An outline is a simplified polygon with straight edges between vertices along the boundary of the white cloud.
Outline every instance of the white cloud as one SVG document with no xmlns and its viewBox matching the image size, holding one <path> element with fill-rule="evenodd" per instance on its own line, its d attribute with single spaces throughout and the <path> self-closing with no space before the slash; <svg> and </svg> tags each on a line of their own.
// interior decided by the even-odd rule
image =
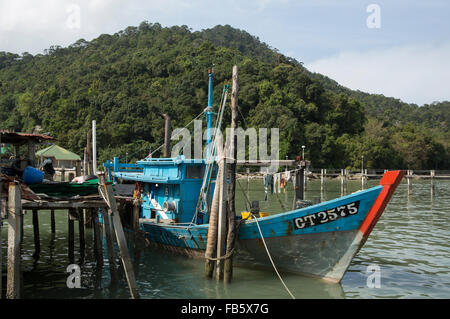
<svg viewBox="0 0 450 319">
<path fill-rule="evenodd" d="M 422 45 L 398 47 L 388 49 L 363 52 L 343 52 L 336 56 L 323 59 L 309 63 L 306 67 L 311 71 L 321 73 L 335 80 L 340 84 L 349 88 L 371 93 L 376 93 L 399 98 L 406 102 L 418 104 L 431 103 L 435 101 L 450 100 L 450 92 L 449 88 L 450 78 L 450 43 L 439 45 Z"/>
</svg>

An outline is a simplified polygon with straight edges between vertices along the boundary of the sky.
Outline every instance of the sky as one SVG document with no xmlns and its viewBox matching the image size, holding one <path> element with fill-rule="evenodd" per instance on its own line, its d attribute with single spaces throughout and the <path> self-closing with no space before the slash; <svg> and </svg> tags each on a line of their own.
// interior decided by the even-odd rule
<svg viewBox="0 0 450 319">
<path fill-rule="evenodd" d="M 354 0 L 164 0 L 0 0 L 0 51 L 37 54 L 54 45 L 67 46 L 82 38 L 89 41 L 104 33 L 112 34 L 131 26 L 138 26 L 142 21 L 157 22 L 164 26 L 186 25 L 195 31 L 227 24 L 248 32 L 282 53 L 304 63 L 309 70 L 326 75 L 348 88 L 395 97 L 409 103 L 428 104 L 438 101 L 450 100 L 450 0 L 370 0 L 366 1 Z"/>
</svg>

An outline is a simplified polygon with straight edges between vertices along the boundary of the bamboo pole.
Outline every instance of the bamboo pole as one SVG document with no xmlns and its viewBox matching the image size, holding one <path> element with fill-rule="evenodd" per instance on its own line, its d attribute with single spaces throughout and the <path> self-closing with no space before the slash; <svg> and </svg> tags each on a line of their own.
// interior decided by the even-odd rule
<svg viewBox="0 0 450 319">
<path fill-rule="evenodd" d="M 22 216 L 21 197 L 21 192 L 19 183 L 9 183 L 8 208 L 8 255 L 7 278 L 7 286 L 6 297 L 9 299 L 21 299 L 21 253 L 20 249 L 21 227 L 23 215 Z"/>
<path fill-rule="evenodd" d="M 205 276 L 212 279 L 215 263 L 215 261 L 209 258 L 216 258 L 217 246 L 217 231 L 218 217 L 219 203 L 221 187 L 220 185 L 222 170 L 219 169 L 217 174 L 211 209 L 210 213 L 208 230 L 207 237 L 207 242 L 205 254 L 206 261 L 205 262 Z M 219 165 L 220 168 L 220 162 Z"/>
</svg>

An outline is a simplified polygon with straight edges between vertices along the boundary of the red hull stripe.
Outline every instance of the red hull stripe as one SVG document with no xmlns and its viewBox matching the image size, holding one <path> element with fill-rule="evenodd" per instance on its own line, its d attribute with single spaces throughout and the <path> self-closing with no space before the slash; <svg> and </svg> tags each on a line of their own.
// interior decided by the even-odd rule
<svg viewBox="0 0 450 319">
<path fill-rule="evenodd" d="M 402 179 L 406 171 L 398 170 L 400 171 L 389 171 L 385 173 L 381 180 L 379 184 L 383 186 L 383 188 L 380 193 L 375 202 L 368 213 L 360 228 L 364 238 L 367 238 L 377 222 L 391 198 L 396 188 Z"/>
</svg>

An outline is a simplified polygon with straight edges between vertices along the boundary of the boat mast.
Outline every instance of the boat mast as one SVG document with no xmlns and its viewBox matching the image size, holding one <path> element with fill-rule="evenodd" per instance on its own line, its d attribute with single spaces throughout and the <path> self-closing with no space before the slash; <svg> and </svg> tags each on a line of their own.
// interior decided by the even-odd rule
<svg viewBox="0 0 450 319">
<path fill-rule="evenodd" d="M 206 109 L 207 130 L 206 151 L 206 159 L 208 160 L 211 155 L 212 130 L 212 122 L 213 110 L 212 106 L 213 100 L 213 85 L 214 69 L 214 65 L 212 68 L 208 70 L 209 83 L 208 88 L 208 105 Z"/>
</svg>

